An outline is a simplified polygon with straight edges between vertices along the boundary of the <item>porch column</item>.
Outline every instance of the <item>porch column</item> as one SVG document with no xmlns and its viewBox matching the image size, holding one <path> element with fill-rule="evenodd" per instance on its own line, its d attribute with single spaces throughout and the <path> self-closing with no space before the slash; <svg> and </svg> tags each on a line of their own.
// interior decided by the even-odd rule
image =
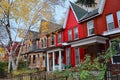
<svg viewBox="0 0 120 80">
<path fill-rule="evenodd" d="M 62 62 L 61 51 L 59 51 L 59 61 L 58 59 L 59 63 L 59 70 L 61 70 L 62 64 Z"/>
<path fill-rule="evenodd" d="M 53 60 L 53 72 L 55 69 L 54 70 L 55 67 L 55 57 L 54 53 L 55 55 L 54 51 L 52 54 Z"/>
<path fill-rule="evenodd" d="M 49 71 L 49 55 L 47 51 L 47 71 Z"/>
<path fill-rule="evenodd" d="M 31 56 L 31 65 L 33 65 L 33 55 L 29 55 Z"/>
</svg>

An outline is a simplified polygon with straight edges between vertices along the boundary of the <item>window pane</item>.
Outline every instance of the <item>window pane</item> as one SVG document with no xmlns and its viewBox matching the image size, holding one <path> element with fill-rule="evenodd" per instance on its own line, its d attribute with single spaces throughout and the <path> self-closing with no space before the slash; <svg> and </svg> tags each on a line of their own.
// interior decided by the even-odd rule
<svg viewBox="0 0 120 80">
<path fill-rule="evenodd" d="M 70 55 L 70 48 L 67 48 L 66 51 L 66 64 L 69 65 L 71 64 Z"/>
<path fill-rule="evenodd" d="M 68 30 L 68 40 L 71 41 L 72 39 L 72 30 Z"/>
<path fill-rule="evenodd" d="M 75 48 L 75 55 L 76 59 L 75 57 L 76 61 L 76 65 L 80 64 L 80 59 L 79 48 Z"/>
<path fill-rule="evenodd" d="M 54 45 L 54 36 L 52 36 L 51 39 L 51 45 Z"/>
<path fill-rule="evenodd" d="M 112 22 L 113 23 L 108 23 L 108 30 L 110 30 L 114 29 L 114 23 Z"/>
<path fill-rule="evenodd" d="M 106 17 L 107 22 L 108 30 L 110 30 L 114 29 L 114 25 L 113 16 L 112 14 L 108 15 Z"/>
<path fill-rule="evenodd" d="M 60 32 L 58 35 L 58 43 L 61 43 L 62 41 L 62 37 Z"/>
<path fill-rule="evenodd" d="M 78 38 L 78 27 L 75 27 L 74 30 L 74 39 Z"/>
<path fill-rule="evenodd" d="M 88 30 L 88 35 L 94 34 L 94 26 L 93 21 L 89 21 L 87 24 Z"/>
</svg>

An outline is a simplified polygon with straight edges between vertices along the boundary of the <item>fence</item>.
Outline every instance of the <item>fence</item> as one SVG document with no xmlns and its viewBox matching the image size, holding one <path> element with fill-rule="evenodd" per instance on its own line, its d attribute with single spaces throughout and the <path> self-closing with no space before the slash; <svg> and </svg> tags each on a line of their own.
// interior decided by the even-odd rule
<svg viewBox="0 0 120 80">
<path fill-rule="evenodd" d="M 34 73 L 24 74 L 16 76 L 10 75 L 4 78 L 0 79 L 0 80 L 74 80 L 69 77 L 70 76 L 60 75 L 56 75 L 51 73 L 43 72 L 38 72 Z M 120 80 L 120 64 L 115 63 L 117 64 L 113 64 L 109 63 L 107 66 L 107 68 L 104 80 Z M 76 80 L 81 80 L 79 78 L 79 74 L 78 77 L 75 71 L 74 73 L 73 73 L 75 77 L 76 75 L 76 79 L 73 79 Z M 93 80 L 99 80 L 97 76 L 93 78 L 95 79 Z M 88 80 L 92 77 L 90 76 L 89 76 Z"/>
</svg>

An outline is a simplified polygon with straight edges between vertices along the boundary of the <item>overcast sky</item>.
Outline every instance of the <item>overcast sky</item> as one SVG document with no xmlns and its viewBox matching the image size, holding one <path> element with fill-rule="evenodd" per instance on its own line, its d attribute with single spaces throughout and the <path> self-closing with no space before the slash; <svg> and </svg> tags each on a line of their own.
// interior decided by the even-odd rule
<svg viewBox="0 0 120 80">
<path fill-rule="evenodd" d="M 57 20 L 55 21 L 59 23 L 61 19 L 65 17 L 66 10 L 68 9 L 69 5 L 69 1 L 74 2 L 77 0 L 66 0 L 65 5 L 66 6 L 61 6 L 57 5 L 55 11 L 56 9 L 55 15 L 56 13 L 55 19 Z"/>
</svg>

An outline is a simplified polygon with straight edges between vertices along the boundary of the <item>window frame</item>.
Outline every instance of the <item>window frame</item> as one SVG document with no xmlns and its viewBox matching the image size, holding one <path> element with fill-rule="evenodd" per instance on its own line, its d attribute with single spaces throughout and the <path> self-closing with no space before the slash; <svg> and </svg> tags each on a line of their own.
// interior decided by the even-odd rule
<svg viewBox="0 0 120 80">
<path fill-rule="evenodd" d="M 78 34 L 79 36 L 78 31 L 78 27 L 76 27 L 78 26 L 74 27 L 74 40 L 78 39 L 79 38 Z M 76 33 L 77 33 L 77 37 L 76 38 Z M 77 32 L 76 32 L 76 31 L 77 31 Z"/>
<path fill-rule="evenodd" d="M 66 65 L 71 65 L 71 49 L 70 48 L 66 48 Z"/>
<path fill-rule="evenodd" d="M 116 64 L 114 61 L 113 63 L 113 57 L 116 56 L 120 56 L 120 54 L 117 54 L 115 55 L 111 58 L 112 64 Z M 111 47 L 111 42 L 114 40 L 110 40 L 109 42 Z M 119 45 L 119 49 L 120 47 L 120 43 L 118 43 Z M 116 62 L 118 63 L 117 64 L 120 64 L 120 62 Z"/>
<path fill-rule="evenodd" d="M 118 12 L 117 10 L 117 15 L 118 25 L 120 28 L 120 9 Z M 118 13 L 119 13 L 119 14 L 118 15 Z"/>
<path fill-rule="evenodd" d="M 72 41 L 72 29 L 68 29 L 68 41 Z"/>
<path fill-rule="evenodd" d="M 94 31 L 95 33 L 94 28 L 94 21 L 92 20 L 87 22 L 87 26 L 88 36 L 94 35 Z M 93 29 L 93 33 L 90 33 L 90 30 Z M 90 26 L 91 22 L 92 24 L 92 29 Z"/>
<path fill-rule="evenodd" d="M 55 44 L 55 38 L 53 34 L 51 37 L 51 46 L 54 46 Z"/>
<path fill-rule="evenodd" d="M 59 32 L 58 35 L 58 44 L 61 43 L 62 43 L 62 32 Z"/>
<path fill-rule="evenodd" d="M 80 63 L 80 52 L 79 47 L 75 47 L 74 49 L 75 55 L 75 61 L 76 65 L 79 65 Z M 78 60 L 78 61 L 77 62 L 77 60 Z"/>
<path fill-rule="evenodd" d="M 113 14 L 108 14 L 107 16 L 106 14 L 106 20 L 107 26 L 107 30 L 110 31 L 114 29 L 115 27 Z M 113 29 L 109 29 L 109 26 L 108 25 L 110 24 L 111 23 L 113 23 Z M 108 16 L 111 16 L 111 18 L 109 17 L 110 19 L 107 18 Z M 108 20 L 111 20 L 113 21 L 110 21 L 110 23 L 109 22 Z"/>
</svg>

